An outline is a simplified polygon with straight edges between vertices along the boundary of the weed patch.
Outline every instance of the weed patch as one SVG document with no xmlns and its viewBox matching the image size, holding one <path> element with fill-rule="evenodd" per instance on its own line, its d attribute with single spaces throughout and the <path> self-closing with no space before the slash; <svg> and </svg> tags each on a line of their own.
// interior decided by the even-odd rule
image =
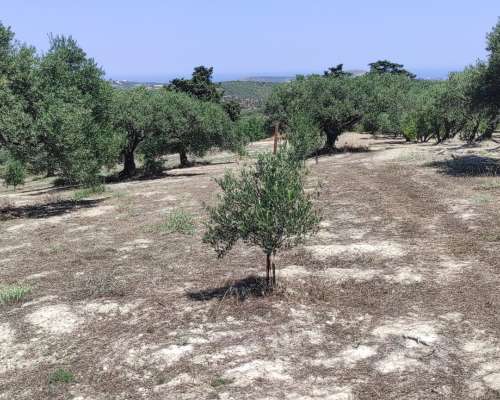
<svg viewBox="0 0 500 400">
<path fill-rule="evenodd" d="M 161 232 L 170 233 L 178 233 L 186 235 L 193 235 L 195 231 L 195 227 L 194 220 L 193 216 L 185 211 L 181 210 L 176 210 L 169 214 L 166 218 L 164 222 L 157 227 Z"/>
<path fill-rule="evenodd" d="M 53 384 L 60 383 L 71 383 L 75 381 L 74 375 L 71 372 L 61 368 L 60 368 L 50 374 L 49 377 L 49 383 Z"/>
<path fill-rule="evenodd" d="M 31 287 L 27 285 L 6 285 L 4 286 L 0 286 L 0 305 L 11 304 L 20 302 L 23 298 L 31 292 Z"/>
</svg>

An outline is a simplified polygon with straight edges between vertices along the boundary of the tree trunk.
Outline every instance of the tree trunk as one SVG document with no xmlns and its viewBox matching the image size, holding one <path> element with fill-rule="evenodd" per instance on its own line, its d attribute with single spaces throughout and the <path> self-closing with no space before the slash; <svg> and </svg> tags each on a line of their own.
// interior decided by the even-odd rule
<svg viewBox="0 0 500 400">
<path fill-rule="evenodd" d="M 190 164 L 189 163 L 186 151 L 184 150 L 180 150 L 179 153 L 180 159 L 180 163 L 181 167 L 186 167 Z"/>
<path fill-rule="evenodd" d="M 340 133 L 335 129 L 325 131 L 327 139 L 325 145 L 325 149 L 331 152 L 336 149 L 335 148 L 335 143 Z"/>
<path fill-rule="evenodd" d="M 272 265 L 272 286 L 274 287 L 276 284 L 276 274 L 275 267 L 274 258 L 273 256 Z"/>
<path fill-rule="evenodd" d="M 271 256 L 270 254 L 266 254 L 266 283 L 267 287 L 269 287 L 270 279 L 271 260 Z"/>
<path fill-rule="evenodd" d="M 132 151 L 126 151 L 123 156 L 124 166 L 122 171 L 119 176 L 127 177 L 131 177 L 135 175 L 136 171 L 136 166 L 134 156 L 134 152 Z"/>
</svg>

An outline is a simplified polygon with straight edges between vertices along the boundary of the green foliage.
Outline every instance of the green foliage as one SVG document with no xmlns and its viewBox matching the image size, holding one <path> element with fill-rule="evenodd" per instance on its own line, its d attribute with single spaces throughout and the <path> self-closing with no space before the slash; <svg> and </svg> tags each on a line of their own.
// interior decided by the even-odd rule
<svg viewBox="0 0 500 400">
<path fill-rule="evenodd" d="M 324 72 L 324 76 L 337 77 L 349 76 L 352 75 L 348 72 L 345 72 L 343 69 L 343 64 L 339 64 L 334 67 L 330 67 L 329 69 Z"/>
<path fill-rule="evenodd" d="M 164 223 L 160 225 L 160 230 L 167 233 L 179 233 L 185 235 L 193 235 L 195 231 L 195 225 L 193 216 L 187 212 L 183 210 L 176 210 L 169 214 Z"/>
<path fill-rule="evenodd" d="M 100 180 L 99 174 L 103 166 L 115 163 L 120 143 L 110 124 L 111 87 L 104 79 L 104 73 L 92 59 L 88 57 L 72 37 L 56 36 L 50 38 L 50 48 L 44 55 L 36 72 L 40 96 L 35 124 L 38 159 L 33 160 L 34 167 L 38 170 L 44 169 L 50 173 L 57 172 L 70 182 L 94 185 Z"/>
<path fill-rule="evenodd" d="M 122 146 L 121 150 L 124 166 L 120 175 L 130 177 L 136 173 L 135 153 L 139 146 L 146 141 L 150 141 L 145 146 L 152 146 L 150 142 L 155 142 L 154 135 L 165 135 L 165 132 L 161 132 L 158 125 L 160 114 L 159 112 L 160 94 L 150 91 L 143 87 L 139 87 L 131 90 L 115 90 L 113 100 L 113 122 L 114 128 L 121 137 Z"/>
<path fill-rule="evenodd" d="M 384 74 L 403 75 L 409 78 L 414 79 L 416 76 L 403 68 L 405 67 L 401 64 L 394 63 L 390 61 L 386 60 L 380 60 L 369 64 L 370 68 L 370 73 L 377 74 Z"/>
<path fill-rule="evenodd" d="M 361 119 L 364 94 L 357 79 L 344 76 L 337 77 L 312 75 L 308 77 L 298 77 L 296 81 L 278 86 L 268 100 L 266 107 L 266 113 L 272 122 L 280 122 L 280 128 L 287 130 L 292 116 L 296 113 L 305 113 L 321 130 L 326 137 L 326 145 L 327 149 L 333 149 L 338 136 L 348 129 L 352 129 Z"/>
<path fill-rule="evenodd" d="M 319 218 L 309 195 L 305 193 L 303 185 L 303 171 L 300 163 L 285 150 L 280 150 L 276 155 L 268 154 L 259 155 L 256 165 L 243 168 L 238 177 L 228 170 L 222 179 L 216 180 L 223 192 L 218 197 L 219 202 L 215 207 L 209 208 L 210 220 L 207 225 L 207 230 L 203 240 L 214 248 L 219 257 L 223 257 L 239 239 L 250 245 L 255 245 L 261 248 L 267 256 L 269 269 L 269 258 L 280 249 L 294 246 L 302 241 L 307 235 L 317 229 Z"/>
<path fill-rule="evenodd" d="M 247 115 L 243 116 L 235 125 L 236 135 L 238 138 L 242 138 L 242 142 L 251 142 L 260 140 L 265 139 L 268 135 L 266 129 L 266 120 L 264 116 L 257 113 Z"/>
<path fill-rule="evenodd" d="M 48 379 L 50 384 L 63 383 L 71 383 L 75 381 L 75 378 L 73 373 L 62 368 L 60 368 L 50 374 Z"/>
<path fill-rule="evenodd" d="M 287 141 L 291 148 L 291 153 L 297 160 L 304 161 L 314 152 L 318 150 L 323 143 L 321 131 L 307 114 L 297 113 L 292 116 L 290 123 L 290 127 L 287 136 Z"/>
<path fill-rule="evenodd" d="M 16 303 L 20 302 L 24 297 L 30 293 L 31 293 L 32 288 L 27 285 L 14 284 L 16 285 L 0 285 L 0 305 L 4 305 Z"/>
<path fill-rule="evenodd" d="M 13 186 L 14 190 L 15 190 L 17 186 L 24 184 L 25 180 L 25 168 L 22 162 L 18 160 L 12 158 L 7 161 L 4 172 L 3 177 L 6 186 Z"/>
<path fill-rule="evenodd" d="M 241 106 L 237 101 L 233 100 L 226 100 L 221 103 L 221 104 L 231 120 L 232 122 L 236 121 L 240 118 L 241 114 Z"/>
<path fill-rule="evenodd" d="M 218 85 L 214 84 L 212 80 L 213 72 L 213 67 L 208 68 L 204 66 L 199 66 L 194 68 L 191 79 L 174 79 L 168 86 L 169 90 L 186 93 L 201 100 L 219 103 L 222 97 L 222 93 Z"/>
</svg>

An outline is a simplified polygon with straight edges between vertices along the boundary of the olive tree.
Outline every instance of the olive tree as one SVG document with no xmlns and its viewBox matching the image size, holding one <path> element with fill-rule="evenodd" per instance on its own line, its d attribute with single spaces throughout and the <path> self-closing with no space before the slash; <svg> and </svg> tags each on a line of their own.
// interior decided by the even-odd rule
<svg viewBox="0 0 500 400">
<path fill-rule="evenodd" d="M 62 36 L 50 37 L 50 48 L 42 58 L 37 73 L 38 88 L 40 96 L 37 106 L 37 115 L 35 119 L 35 127 L 41 162 L 49 173 L 58 173 L 69 181 L 89 185 L 96 185 L 102 166 L 114 164 L 119 149 L 117 136 L 112 128 L 110 118 L 112 95 L 112 89 L 109 83 L 104 80 L 104 71 L 81 49 L 73 38 Z"/>
<path fill-rule="evenodd" d="M 231 122 L 223 107 L 215 103 L 199 100 L 182 93 L 166 92 L 162 94 L 161 119 L 166 125 L 164 129 L 168 131 L 168 141 L 160 143 L 158 149 L 162 149 L 163 152 L 179 154 L 181 166 L 189 166 L 188 154 L 190 153 L 196 156 L 202 156 L 211 149 L 234 149 L 237 144 Z"/>
<path fill-rule="evenodd" d="M 36 112 L 37 92 L 35 86 L 34 72 L 38 62 L 34 48 L 18 43 L 11 29 L 0 22 L 0 150 L 7 151 L 17 159 L 26 159 L 29 153 L 33 151 L 34 137 L 33 122 Z"/>
<path fill-rule="evenodd" d="M 294 81 L 278 87 L 270 97 L 266 106 L 266 112 L 272 121 L 279 122 L 281 126 L 288 126 L 293 115 L 297 113 L 305 113 L 319 127 L 326 138 L 325 147 L 329 151 L 334 150 L 337 138 L 344 132 L 354 127 L 362 119 L 362 107 L 364 94 L 360 89 L 357 79 L 347 76 L 325 76 L 313 75 L 308 77 L 299 77 Z"/>
<path fill-rule="evenodd" d="M 24 166 L 21 161 L 12 158 L 7 161 L 5 166 L 5 170 L 3 175 L 4 181 L 6 186 L 13 186 L 15 191 L 17 186 L 24 184 L 25 178 L 25 170 Z"/>
<path fill-rule="evenodd" d="M 133 177 L 136 173 L 135 153 L 139 146 L 157 132 L 155 124 L 157 108 L 155 102 L 158 96 L 153 92 L 144 87 L 140 87 L 129 90 L 115 90 L 113 105 L 113 121 L 115 130 L 122 136 L 122 145 L 121 154 L 123 161 L 123 168 L 119 175 L 122 177 Z"/>
<path fill-rule="evenodd" d="M 295 246 L 318 227 L 319 217 L 315 209 L 310 195 L 305 193 L 303 179 L 304 171 L 294 157 L 286 150 L 281 149 L 276 155 L 268 154 L 260 154 L 255 165 L 242 168 L 238 177 L 228 170 L 223 178 L 217 181 L 222 191 L 218 198 L 219 202 L 215 207 L 209 208 L 210 218 L 203 241 L 213 246 L 218 256 L 222 257 L 240 240 L 247 244 L 261 247 L 266 257 L 266 281 L 269 286 L 271 267 L 273 275 L 272 284 L 276 283 L 275 265 L 273 259 L 278 250 Z"/>
</svg>

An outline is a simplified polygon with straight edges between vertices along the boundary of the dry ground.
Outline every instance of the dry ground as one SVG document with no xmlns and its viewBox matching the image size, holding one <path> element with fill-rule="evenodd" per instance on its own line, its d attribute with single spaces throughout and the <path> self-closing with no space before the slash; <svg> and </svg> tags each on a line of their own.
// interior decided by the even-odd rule
<svg viewBox="0 0 500 400">
<path fill-rule="evenodd" d="M 74 203 L 71 190 L 54 189 L 46 180 L 33 181 L 15 193 L 2 189 L 0 197 L 0 284 L 26 283 L 33 289 L 22 303 L 0 306 L 0 399 L 290 399 L 500 399 L 500 204 L 500 181 L 497 156 L 499 143 L 491 142 L 475 148 L 456 143 L 441 145 L 409 145 L 395 139 L 348 135 L 341 139 L 369 145 L 371 152 L 345 153 L 319 158 L 319 164 L 310 163 L 309 186 L 322 185 L 318 205 L 324 214 L 320 232 L 303 246 L 283 254 L 278 258 L 280 288 L 263 296 L 256 275 L 263 273 L 263 255 L 256 249 L 238 247 L 222 262 L 202 243 L 204 204 L 214 202 L 216 187 L 213 178 L 222 174 L 225 168 L 237 168 L 228 155 L 217 155 L 219 163 L 168 172 L 163 178 L 114 184 L 101 196 Z M 175 209 L 183 209 L 196 217 L 196 233 L 192 236 L 163 233 L 157 226 Z M 60 367 L 74 374 L 73 383 L 49 383 L 49 375 Z M 252 149 L 267 149 L 270 142 L 259 142 Z"/>
</svg>

